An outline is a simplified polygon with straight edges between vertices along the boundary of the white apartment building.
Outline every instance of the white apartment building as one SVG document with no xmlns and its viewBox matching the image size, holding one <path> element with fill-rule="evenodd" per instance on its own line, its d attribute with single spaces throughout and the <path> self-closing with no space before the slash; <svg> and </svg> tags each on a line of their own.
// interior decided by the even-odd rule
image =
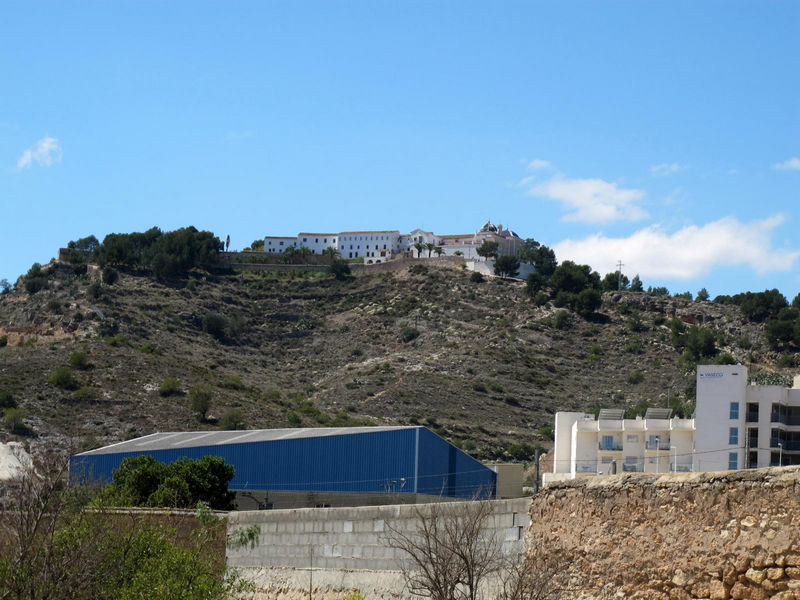
<svg viewBox="0 0 800 600">
<path fill-rule="evenodd" d="M 438 236 L 432 232 L 416 228 L 408 234 L 402 234 L 397 230 L 382 230 L 348 231 L 336 233 L 318 233 L 302 232 L 293 237 L 283 236 L 265 236 L 264 241 L 264 251 L 268 253 L 282 253 L 290 246 L 296 249 L 303 247 L 308 248 L 312 254 L 322 254 L 326 248 L 336 248 L 342 258 L 349 259 L 363 257 L 366 264 L 380 263 L 405 253 L 417 256 L 416 243 L 426 244 L 430 243 L 442 249 L 442 255 L 449 256 L 459 255 L 472 260 L 478 258 L 476 250 L 485 240 L 498 242 L 498 254 L 517 254 L 521 239 L 514 231 L 487 222 L 481 229 L 471 234 Z M 426 259 L 429 253 L 426 248 L 419 256 Z"/>
<path fill-rule="evenodd" d="M 576 412 L 557 412 L 555 419 L 554 472 L 543 474 L 543 481 L 545 485 L 554 481 L 585 476 L 607 475 L 625 472 L 666 473 L 672 471 L 693 471 L 693 445 L 695 430 L 695 419 L 671 418 L 671 410 L 652 408 L 646 412 L 644 418 L 624 419 L 622 409 L 604 409 L 600 411 L 597 419 L 591 414 Z"/>
<path fill-rule="evenodd" d="M 800 464 L 800 376 L 796 377 L 792 388 L 776 385 L 757 385 L 748 383 L 748 368 L 741 365 L 702 365 L 697 367 L 697 392 L 696 411 L 693 419 L 672 418 L 669 409 L 648 409 L 644 418 L 624 419 L 622 410 L 602 409 L 597 419 L 591 414 L 576 412 L 557 412 L 555 419 L 554 472 L 543 475 L 543 483 L 572 478 L 628 472 L 663 473 L 679 471 L 715 471 Z"/>
<path fill-rule="evenodd" d="M 708 366 L 698 366 L 697 381 L 697 407 L 696 412 L 697 430 L 695 440 L 696 470 L 707 471 L 800 464 L 800 380 L 796 377 L 792 388 L 776 385 L 757 385 L 748 383 L 748 368 L 742 365 Z"/>
</svg>

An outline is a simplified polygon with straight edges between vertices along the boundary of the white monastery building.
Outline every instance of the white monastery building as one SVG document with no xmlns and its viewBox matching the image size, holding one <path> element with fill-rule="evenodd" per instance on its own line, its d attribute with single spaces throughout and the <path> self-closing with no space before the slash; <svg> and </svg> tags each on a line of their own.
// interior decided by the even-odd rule
<svg viewBox="0 0 800 600">
<path fill-rule="evenodd" d="M 557 412 L 555 420 L 554 471 L 543 475 L 545 485 L 557 480 L 630 472 L 660 473 L 694 471 L 716 471 L 800 464 L 800 376 L 792 388 L 776 385 L 757 385 L 748 383 L 748 368 L 741 365 L 706 365 L 697 367 L 697 399 L 694 419 L 673 418 L 669 409 L 649 409 L 643 418 L 624 419 L 622 409 L 603 409 L 597 415 L 575 412 Z"/>
<path fill-rule="evenodd" d="M 366 264 L 380 263 L 400 255 L 418 252 L 415 248 L 415 243 L 432 244 L 440 249 L 443 256 L 462 256 L 466 259 L 478 259 L 476 250 L 485 241 L 493 241 L 498 243 L 498 251 L 500 255 L 517 255 L 520 236 L 512 230 L 504 229 L 502 225 L 495 226 L 489 221 L 475 233 L 459 234 L 437 235 L 432 232 L 416 229 L 407 234 L 402 234 L 397 230 L 381 230 L 347 231 L 336 233 L 320 233 L 300 232 L 296 237 L 268 236 L 264 237 L 264 251 L 270 253 L 282 253 L 289 247 L 296 249 L 304 247 L 310 250 L 312 254 L 322 254 L 327 247 L 337 250 L 342 258 L 351 259 L 363 257 Z M 435 254 L 426 248 L 419 254 L 422 259 Z"/>
</svg>

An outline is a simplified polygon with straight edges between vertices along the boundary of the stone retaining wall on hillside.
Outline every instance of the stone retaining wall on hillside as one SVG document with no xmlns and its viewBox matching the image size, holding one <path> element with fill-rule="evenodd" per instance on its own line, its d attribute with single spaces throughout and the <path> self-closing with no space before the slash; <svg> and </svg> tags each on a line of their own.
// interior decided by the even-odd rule
<svg viewBox="0 0 800 600">
<path fill-rule="evenodd" d="M 590 478 L 552 484 L 534 498 L 530 508 L 531 521 L 527 541 L 529 554 L 553 559 L 569 571 L 573 584 L 582 592 L 565 597 L 599 598 L 637 598 L 657 600 L 711 599 L 800 600 L 800 466 L 744 471 L 665 475 L 661 476 L 630 474 L 601 478 Z"/>
</svg>

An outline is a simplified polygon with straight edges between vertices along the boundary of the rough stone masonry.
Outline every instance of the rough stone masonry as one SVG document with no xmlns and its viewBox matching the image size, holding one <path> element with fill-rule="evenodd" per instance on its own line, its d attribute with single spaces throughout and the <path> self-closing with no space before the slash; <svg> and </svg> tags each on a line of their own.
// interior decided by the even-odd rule
<svg viewBox="0 0 800 600">
<path fill-rule="evenodd" d="M 707 600 L 750 599 L 800 600 L 800 466 L 727 472 L 659 475 L 626 474 L 612 477 L 579 479 L 554 484 L 535 496 L 530 507 L 531 524 L 526 539 L 529 556 L 549 557 L 567 569 L 573 592 L 565 597 L 670 600 L 703 599 Z"/>
</svg>

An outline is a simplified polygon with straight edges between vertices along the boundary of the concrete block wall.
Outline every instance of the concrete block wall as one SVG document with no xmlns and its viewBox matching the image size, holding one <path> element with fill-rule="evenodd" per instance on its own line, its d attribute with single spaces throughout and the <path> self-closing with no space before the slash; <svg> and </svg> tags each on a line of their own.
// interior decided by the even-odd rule
<svg viewBox="0 0 800 600">
<path fill-rule="evenodd" d="M 432 505 L 393 505 L 349 508 L 319 508 L 259 511 L 242 511 L 231 513 L 228 520 L 229 534 L 255 525 L 258 529 L 258 540 L 254 547 L 228 548 L 226 564 L 253 582 L 264 597 L 281 598 L 307 597 L 311 578 L 321 598 L 351 589 L 370 590 L 371 597 L 386 598 L 402 595 L 403 578 L 398 571 L 405 557 L 402 551 L 389 547 L 386 538 L 388 526 L 409 531 L 420 528 L 416 510 L 429 511 Z M 529 497 L 509 500 L 492 501 L 495 510 L 490 518 L 490 531 L 506 555 L 520 555 L 524 553 L 525 533 L 529 525 Z M 462 506 L 466 503 L 447 503 L 448 508 Z"/>
</svg>

